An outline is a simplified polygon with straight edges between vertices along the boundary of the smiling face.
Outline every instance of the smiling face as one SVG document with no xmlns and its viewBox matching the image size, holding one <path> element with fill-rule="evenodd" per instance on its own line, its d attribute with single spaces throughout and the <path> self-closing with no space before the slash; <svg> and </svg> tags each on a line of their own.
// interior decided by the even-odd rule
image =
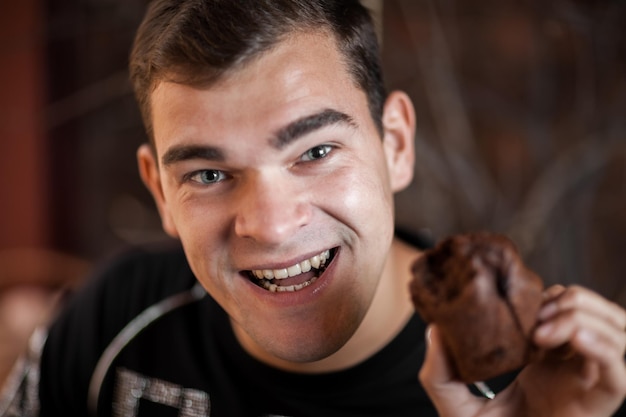
<svg viewBox="0 0 626 417">
<path fill-rule="evenodd" d="M 141 174 L 156 199 L 166 232 L 180 238 L 195 276 L 230 316 L 238 338 L 250 353 L 269 362 L 304 363 L 326 358 L 347 344 L 359 326 L 367 333 L 368 323 L 364 318 L 381 287 L 379 280 L 394 281 L 383 273 L 393 236 L 393 193 L 411 181 L 412 165 L 412 122 L 404 96 L 393 95 L 384 115 L 385 135 L 381 138 L 371 117 L 365 94 L 351 79 L 331 37 L 321 33 L 303 33 L 290 36 L 268 52 L 209 88 L 202 89 L 169 82 L 159 83 L 151 98 L 156 156 L 145 146 L 138 152 Z"/>
</svg>

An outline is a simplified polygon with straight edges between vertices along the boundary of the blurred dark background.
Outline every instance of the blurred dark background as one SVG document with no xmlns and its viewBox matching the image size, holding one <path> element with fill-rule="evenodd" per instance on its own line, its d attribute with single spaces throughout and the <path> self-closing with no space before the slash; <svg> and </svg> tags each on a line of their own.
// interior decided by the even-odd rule
<svg viewBox="0 0 626 417">
<path fill-rule="evenodd" d="M 436 239 L 461 231 L 490 230 L 506 233 L 516 241 L 530 265 L 549 282 L 578 283 L 592 288 L 625 306 L 626 228 L 626 0 L 554 0 L 550 1 L 476 0 L 387 0 L 366 2 L 379 13 L 387 86 L 407 90 L 415 101 L 418 122 L 416 179 L 410 189 L 398 195 L 398 224 Z M 55 285 L 66 277 L 78 280 L 87 267 L 126 245 L 164 238 L 151 198 L 140 183 L 135 164 L 135 149 L 146 138 L 127 78 L 127 55 L 147 0 L 0 0 L 0 287 L 35 274 L 49 275 L 59 267 Z"/>
</svg>

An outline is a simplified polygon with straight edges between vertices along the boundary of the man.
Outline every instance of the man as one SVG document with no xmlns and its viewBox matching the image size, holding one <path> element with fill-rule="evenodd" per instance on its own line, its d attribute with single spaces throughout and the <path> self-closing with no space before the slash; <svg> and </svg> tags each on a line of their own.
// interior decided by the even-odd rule
<svg viewBox="0 0 626 417">
<path fill-rule="evenodd" d="M 548 351 L 568 343 L 570 356 L 531 364 L 491 400 L 479 397 L 453 378 L 435 326 L 429 329 L 427 347 L 424 341 L 425 325 L 415 316 L 408 293 L 410 264 L 419 256 L 419 249 L 394 237 L 393 195 L 412 181 L 414 116 L 411 100 L 401 92 L 384 93 L 374 31 L 368 14 L 357 1 L 295 0 L 220 1 L 216 0 L 154 0 L 138 33 L 131 57 L 131 75 L 151 143 L 138 149 L 139 173 L 155 199 L 165 229 L 184 249 L 136 251 L 115 262 L 70 303 L 51 329 L 41 360 L 40 415 L 87 415 L 89 406 L 100 415 L 133 416 L 508 416 L 612 416 L 626 394 L 625 345 L 626 311 L 584 288 L 548 288 L 534 342 Z M 487 381 L 497 392 L 510 381 Z"/>
</svg>

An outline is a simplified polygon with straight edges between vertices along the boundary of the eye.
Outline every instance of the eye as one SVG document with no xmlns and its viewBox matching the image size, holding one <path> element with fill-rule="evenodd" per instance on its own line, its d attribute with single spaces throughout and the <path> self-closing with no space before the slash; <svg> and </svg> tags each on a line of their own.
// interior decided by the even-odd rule
<svg viewBox="0 0 626 417">
<path fill-rule="evenodd" d="M 185 176 L 185 180 L 197 183 L 203 185 L 207 185 L 217 183 L 227 178 L 224 172 L 217 170 L 210 170 L 200 170 L 192 172 Z"/>
<path fill-rule="evenodd" d="M 310 149 L 302 155 L 302 161 L 311 161 L 320 159 L 325 158 L 328 154 L 332 152 L 333 148 L 331 145 L 320 145 L 314 147 Z"/>
</svg>

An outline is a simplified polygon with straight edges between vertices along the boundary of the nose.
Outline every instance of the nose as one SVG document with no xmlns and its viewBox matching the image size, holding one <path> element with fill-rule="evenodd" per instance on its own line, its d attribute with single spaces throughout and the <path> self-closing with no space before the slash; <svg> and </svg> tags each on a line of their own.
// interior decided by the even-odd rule
<svg viewBox="0 0 626 417">
<path fill-rule="evenodd" d="M 247 180 L 240 191 L 238 206 L 235 222 L 235 232 L 237 236 L 253 239 L 260 243 L 272 245 L 280 244 L 293 237 L 299 229 L 309 223 L 311 216 L 311 209 L 307 199 L 307 192 L 303 185 L 299 187 L 294 178 L 289 178 L 288 174 L 277 173 L 264 175 L 259 174 Z"/>
</svg>

